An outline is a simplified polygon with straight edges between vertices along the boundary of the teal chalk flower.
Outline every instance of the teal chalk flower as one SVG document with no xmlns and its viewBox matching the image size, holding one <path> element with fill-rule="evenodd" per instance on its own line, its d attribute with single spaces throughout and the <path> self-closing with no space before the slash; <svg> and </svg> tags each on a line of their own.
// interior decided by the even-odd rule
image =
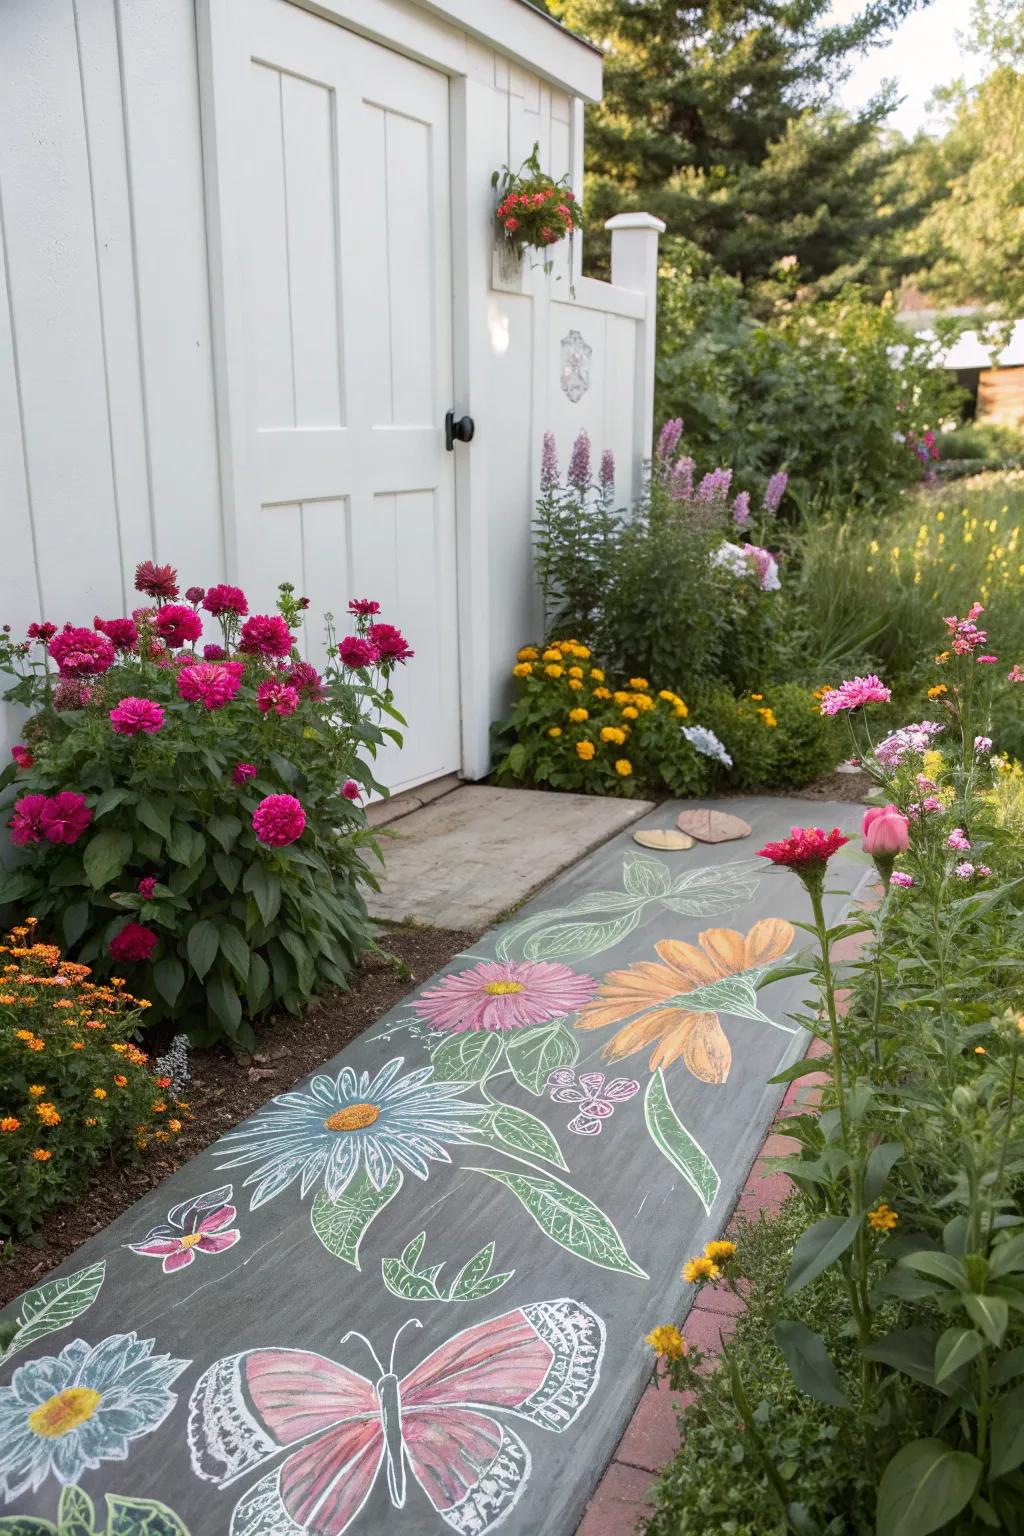
<svg viewBox="0 0 1024 1536">
<path fill-rule="evenodd" d="M 134 1332 L 110 1336 L 94 1347 L 80 1338 L 66 1345 L 59 1355 L 30 1360 L 16 1368 L 9 1385 L 0 1387 L 0 1491 L 7 1502 L 29 1490 L 35 1491 L 51 1476 L 66 1484 L 78 1482 L 84 1471 L 97 1468 L 103 1460 L 125 1461 L 132 1441 L 159 1428 L 177 1401 L 169 1386 L 191 1362 L 153 1354 L 154 1340 L 139 1340 Z"/>
</svg>

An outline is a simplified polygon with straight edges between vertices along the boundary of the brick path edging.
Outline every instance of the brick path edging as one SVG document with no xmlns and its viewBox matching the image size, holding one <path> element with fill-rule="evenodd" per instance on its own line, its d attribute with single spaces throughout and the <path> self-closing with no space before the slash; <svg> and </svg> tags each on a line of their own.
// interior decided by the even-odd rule
<svg viewBox="0 0 1024 1536">
<path fill-rule="evenodd" d="M 586 1509 L 575 1536 L 635 1536 L 640 1521 L 654 1513 L 650 1497 L 651 1483 L 680 1450 L 679 1412 L 692 1400 L 692 1394 L 679 1394 L 651 1383 L 646 1389 Z M 787 1117 L 816 1110 L 829 1075 L 819 1071 L 790 1083 L 744 1185 L 730 1220 L 739 1214 L 748 1220 L 777 1213 L 793 1188 L 788 1176 L 766 1166 L 766 1160 L 795 1152 L 799 1144 L 781 1129 Z M 719 1355 L 723 1339 L 728 1339 L 745 1304 L 724 1286 L 704 1286 L 682 1324 L 688 1341 L 707 1355 Z M 831 954 L 834 962 L 853 961 L 863 946 L 863 935 L 836 943 Z M 822 1040 L 812 1039 L 806 1055 L 813 1057 L 829 1054 Z"/>
</svg>

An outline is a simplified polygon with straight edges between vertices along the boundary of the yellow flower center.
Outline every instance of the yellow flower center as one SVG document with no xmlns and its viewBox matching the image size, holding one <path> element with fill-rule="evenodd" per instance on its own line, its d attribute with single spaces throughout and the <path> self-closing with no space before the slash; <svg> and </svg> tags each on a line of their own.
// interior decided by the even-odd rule
<svg viewBox="0 0 1024 1536">
<path fill-rule="evenodd" d="M 381 1112 L 378 1106 L 368 1103 L 355 1103 L 335 1112 L 324 1121 L 325 1128 L 335 1132 L 350 1132 L 370 1126 L 379 1118 Z"/>
<path fill-rule="evenodd" d="M 101 1401 L 101 1394 L 87 1387 L 71 1387 L 55 1394 L 31 1412 L 28 1417 L 28 1427 L 37 1435 L 47 1439 L 58 1439 L 85 1423 L 93 1416 Z"/>
<path fill-rule="evenodd" d="M 201 1241 L 203 1234 L 199 1231 L 182 1236 L 180 1240 L 180 1245 L 181 1249 L 186 1250 L 190 1249 Z"/>
<path fill-rule="evenodd" d="M 500 996 L 521 993 L 524 989 L 524 983 L 508 980 L 498 980 L 487 983 L 484 988 L 485 992 L 490 995 Z"/>
</svg>

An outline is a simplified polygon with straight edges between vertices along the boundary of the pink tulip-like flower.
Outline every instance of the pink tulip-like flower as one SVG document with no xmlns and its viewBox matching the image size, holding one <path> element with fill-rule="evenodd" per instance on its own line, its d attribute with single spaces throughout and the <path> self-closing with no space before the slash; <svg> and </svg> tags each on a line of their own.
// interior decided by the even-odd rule
<svg viewBox="0 0 1024 1536">
<path fill-rule="evenodd" d="M 865 676 L 858 676 L 843 682 L 838 689 L 828 690 L 821 699 L 820 714 L 832 716 L 842 711 L 851 711 L 873 702 L 888 702 L 891 697 L 891 690 L 883 684 L 877 675 L 872 674 Z"/>
<path fill-rule="evenodd" d="M 242 628 L 239 643 L 239 650 L 244 653 L 269 658 L 286 658 L 291 654 L 293 638 L 284 619 L 278 615 L 257 615 L 248 619 Z"/>
<path fill-rule="evenodd" d="M 129 695 L 108 713 L 115 733 L 127 736 L 134 736 L 141 733 L 154 734 L 160 730 L 164 722 L 164 710 L 160 705 L 150 700 Z"/>
<path fill-rule="evenodd" d="M 40 815 L 40 829 L 49 842 L 61 844 L 72 844 L 76 842 L 92 821 L 93 813 L 86 803 L 84 795 L 76 792 L 65 791 L 47 798 Z"/>
<path fill-rule="evenodd" d="M 253 813 L 252 826 L 258 840 L 272 847 L 284 847 L 296 841 L 302 834 L 306 825 L 306 816 L 301 803 L 293 796 L 286 794 L 274 794 L 264 798 Z"/>
<path fill-rule="evenodd" d="M 184 667 L 178 674 L 177 686 L 180 697 L 187 701 L 200 703 L 208 710 L 216 710 L 224 707 L 234 699 L 242 683 L 244 672 L 243 663 L 229 662 L 221 664 L 203 662 Z"/>
<path fill-rule="evenodd" d="M 215 1255 L 227 1251 L 239 1241 L 241 1232 L 230 1225 L 236 1220 L 236 1208 L 231 1203 L 233 1192 L 230 1184 L 172 1208 L 166 1222 L 151 1229 L 142 1241 L 126 1245 L 136 1254 L 162 1259 L 162 1273 L 170 1274 L 187 1267 L 193 1263 L 197 1254 Z"/>
<path fill-rule="evenodd" d="M 591 1136 L 601 1133 L 604 1121 L 612 1116 L 616 1105 L 627 1101 L 639 1091 L 639 1082 L 623 1078 L 614 1078 L 608 1081 L 602 1072 L 584 1072 L 577 1077 L 574 1069 L 557 1069 L 548 1076 L 549 1095 L 553 1102 L 572 1104 L 578 1106 L 578 1112 L 568 1123 L 567 1129 L 576 1134 Z"/>
<path fill-rule="evenodd" d="M 361 797 L 361 789 L 357 782 L 352 779 L 347 779 L 343 785 L 341 792 L 344 797 L 351 801 L 358 801 Z"/>
<path fill-rule="evenodd" d="M 416 1013 L 433 1030 L 455 1033 L 484 1030 L 499 1031 L 528 1027 L 576 1012 L 594 996 L 598 983 L 594 978 L 576 973 L 562 963 L 483 961 L 469 969 L 445 976 L 437 985 L 420 994 L 416 1004 Z"/>
<path fill-rule="evenodd" d="M 115 659 L 115 647 L 107 636 L 98 632 L 69 624 L 51 639 L 49 651 L 63 678 L 76 678 L 99 675 L 110 669 Z"/>
<path fill-rule="evenodd" d="M 866 810 L 862 824 L 862 836 L 865 851 L 871 855 L 895 856 L 905 851 L 909 845 L 909 825 L 907 817 L 900 812 L 896 806 L 890 804 L 882 807 L 874 807 Z"/>
<path fill-rule="evenodd" d="M 235 763 L 232 773 L 232 781 L 240 787 L 250 780 L 256 778 L 257 770 L 255 764 L 244 762 Z"/>
<path fill-rule="evenodd" d="M 149 960 L 158 942 L 156 932 L 136 922 L 129 922 L 110 939 L 108 946 L 108 953 L 113 960 L 120 963 L 145 962 Z"/>
<path fill-rule="evenodd" d="M 295 713 L 299 703 L 299 694 L 296 688 L 277 679 L 268 679 L 260 684 L 256 694 L 259 711 L 263 714 L 273 712 L 283 718 Z"/>
</svg>

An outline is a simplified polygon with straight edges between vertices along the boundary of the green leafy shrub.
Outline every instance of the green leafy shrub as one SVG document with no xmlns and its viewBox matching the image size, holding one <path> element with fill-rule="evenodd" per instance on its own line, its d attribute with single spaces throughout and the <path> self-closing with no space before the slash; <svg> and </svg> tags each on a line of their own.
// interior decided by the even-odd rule
<svg viewBox="0 0 1024 1536">
<path fill-rule="evenodd" d="M 336 644 L 332 628 L 325 676 L 299 659 L 295 639 L 302 606 L 283 586 L 279 614 L 247 617 L 248 604 L 238 588 L 190 589 L 181 605 L 174 571 L 145 563 L 136 580 L 154 605 L 94 630 L 32 626 L 27 642 L 7 645 L 5 663 L 24 675 L 6 697 L 36 707 L 0 787 L 14 782 L 11 836 L 26 857 L 0 884 L 0 903 L 18 903 L 84 962 L 104 973 L 129 967 L 133 987 L 154 1000 L 154 1016 L 182 1019 L 194 1039 L 252 1043 L 251 1020 L 280 1005 L 295 1013 L 317 989 L 345 985 L 357 955 L 371 941 L 358 881 L 369 877 L 362 850 L 369 838 L 358 799 L 364 787 L 377 787 L 368 762 L 384 735 L 401 738 L 377 719 L 395 714 L 387 681 L 393 667 L 411 653 L 397 630 L 374 622 L 376 605 L 359 604 L 358 632 Z M 204 606 L 219 622 L 222 642 L 205 662 L 196 655 Z M 33 642 L 42 660 L 30 660 Z"/>
<path fill-rule="evenodd" d="M 146 1055 L 132 1042 L 149 1002 L 130 995 L 119 978 L 108 986 L 90 980 L 90 968 L 64 960 L 58 947 L 38 942 L 35 919 L 15 927 L 0 948 L 0 1239 L 24 1237 L 41 1226 L 51 1208 L 67 1202 L 85 1183 L 92 1169 L 107 1158 L 135 1159 L 146 1149 L 169 1143 L 182 1128 L 181 1109 L 170 1096 L 171 1080 L 154 1075 Z"/>
<path fill-rule="evenodd" d="M 725 744 L 734 764 L 728 779 L 738 788 L 801 787 L 831 772 L 848 755 L 849 742 L 834 720 L 820 713 L 819 692 L 794 683 L 766 685 L 763 691 L 736 698 L 727 688 L 715 689 L 700 697 L 699 712 Z"/>
</svg>

